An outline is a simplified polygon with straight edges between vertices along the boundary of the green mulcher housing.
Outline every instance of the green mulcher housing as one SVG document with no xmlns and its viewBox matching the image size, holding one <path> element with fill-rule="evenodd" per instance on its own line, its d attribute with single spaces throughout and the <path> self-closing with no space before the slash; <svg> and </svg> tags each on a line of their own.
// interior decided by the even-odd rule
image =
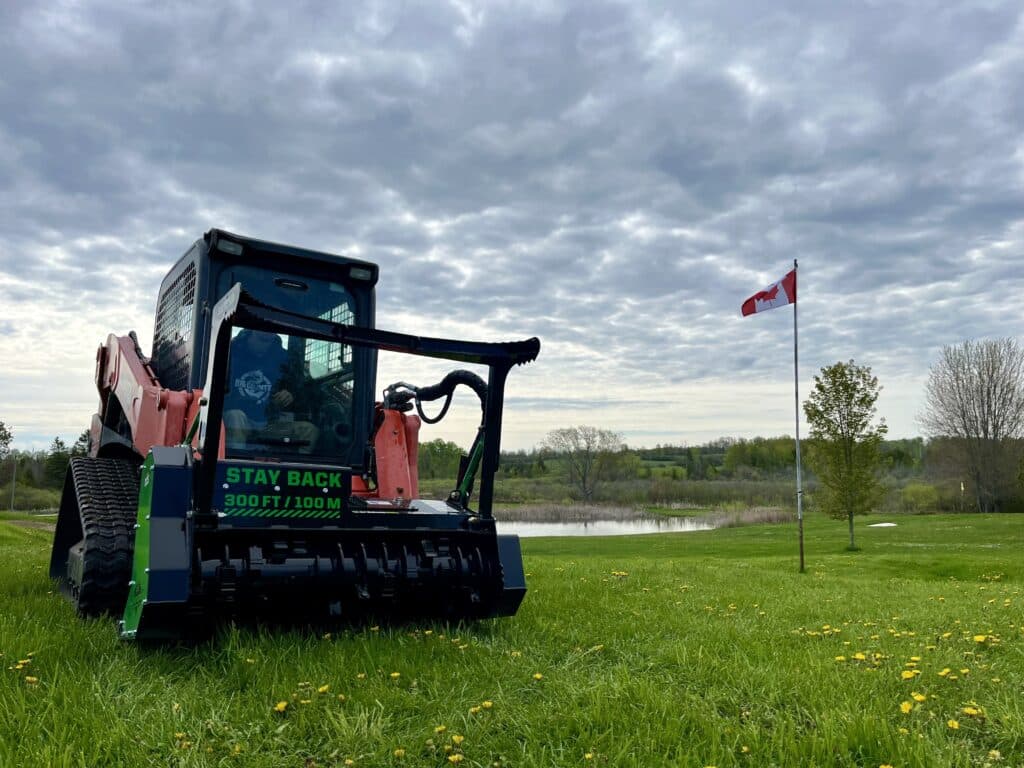
<svg viewBox="0 0 1024 768">
<path fill-rule="evenodd" d="M 176 263 L 162 283 L 157 308 L 152 359 L 144 355 L 134 334 L 109 337 L 97 352 L 96 380 L 101 402 L 90 428 L 90 455 L 71 459 L 55 532 L 50 571 L 82 616 L 116 615 L 123 639 L 167 641 L 206 635 L 216 623 L 237 618 L 308 623 L 363 616 L 459 619 L 514 615 L 527 592 L 518 537 L 498 533 L 491 510 L 506 378 L 513 366 L 536 359 L 539 340 L 492 343 L 422 337 L 375 329 L 376 264 L 210 230 Z M 481 423 L 452 493 L 440 500 L 419 499 L 417 461 L 419 428 L 443 417 L 458 386 L 470 388 L 481 402 Z M 419 387 L 399 381 L 374 398 L 378 349 L 486 367 L 486 377 L 457 368 L 435 385 Z M 439 418 L 426 418 L 421 403 L 442 400 Z"/>
</svg>

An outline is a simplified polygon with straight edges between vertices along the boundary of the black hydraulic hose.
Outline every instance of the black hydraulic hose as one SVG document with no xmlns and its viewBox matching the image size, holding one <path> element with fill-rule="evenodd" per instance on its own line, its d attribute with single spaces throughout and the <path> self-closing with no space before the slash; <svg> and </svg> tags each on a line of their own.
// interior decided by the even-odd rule
<svg viewBox="0 0 1024 768">
<path fill-rule="evenodd" d="M 432 424 L 442 421 L 450 406 L 455 387 L 462 384 L 472 389 L 477 395 L 480 400 L 482 414 L 486 411 L 487 386 L 483 379 L 473 372 L 459 368 L 447 374 L 438 384 L 417 388 L 416 393 L 416 409 L 420 417 L 425 423 Z M 430 418 L 423 412 L 421 402 L 436 400 L 445 396 L 445 402 L 441 410 L 436 417 Z"/>
</svg>

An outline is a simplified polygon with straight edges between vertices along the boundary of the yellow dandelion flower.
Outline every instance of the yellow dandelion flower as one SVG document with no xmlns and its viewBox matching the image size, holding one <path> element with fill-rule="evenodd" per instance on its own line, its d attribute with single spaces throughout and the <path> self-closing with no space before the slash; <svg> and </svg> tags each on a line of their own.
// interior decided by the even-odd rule
<svg viewBox="0 0 1024 768">
<path fill-rule="evenodd" d="M 542 679 L 543 679 L 543 674 L 538 672 L 533 674 L 533 679 L 538 681 Z"/>
<path fill-rule="evenodd" d="M 842 655 L 839 655 L 835 657 L 835 661 L 840 662 L 844 662 L 846 661 L 846 657 Z"/>
<path fill-rule="evenodd" d="M 493 702 L 489 700 L 485 700 L 481 705 L 484 709 L 492 709 L 493 707 Z"/>
<path fill-rule="evenodd" d="M 983 634 L 978 634 L 973 636 L 973 640 L 977 643 L 984 643 L 988 637 Z"/>
<path fill-rule="evenodd" d="M 338 701 L 344 702 L 346 700 L 346 696 L 344 694 L 339 693 L 337 696 Z"/>
<path fill-rule="evenodd" d="M 32 676 L 25 676 L 25 682 L 31 685 L 37 684 L 39 682 L 38 677 Z"/>
<path fill-rule="evenodd" d="M 584 759 L 587 760 L 591 760 L 594 758 L 594 754 L 592 752 L 588 752 L 584 754 Z"/>
<path fill-rule="evenodd" d="M 954 719 L 948 719 L 947 724 L 948 728 L 954 730 L 959 729 L 959 722 Z"/>
<path fill-rule="evenodd" d="M 342 763 L 346 766 L 352 766 L 356 763 L 355 762 L 354 760 L 350 758 L 346 758 Z"/>
<path fill-rule="evenodd" d="M 971 672 L 969 668 L 963 668 L 959 670 L 959 671 L 961 675 L 967 675 Z"/>
<path fill-rule="evenodd" d="M 911 695 L 914 700 L 919 703 L 926 702 L 927 696 L 918 692 L 912 692 Z"/>
<path fill-rule="evenodd" d="M 237 756 L 244 750 L 241 744 L 236 743 L 233 747 L 232 754 Z"/>
<path fill-rule="evenodd" d="M 289 704 L 287 701 L 283 700 L 276 703 L 274 709 L 276 712 L 281 713 L 285 712 Z"/>
<path fill-rule="evenodd" d="M 442 724 L 443 725 L 439 725 L 434 728 L 434 732 L 438 734 L 444 733 L 447 729 L 447 726 Z"/>
<path fill-rule="evenodd" d="M 311 703 L 311 699 L 300 699 L 299 702 L 302 705 L 307 705 Z"/>
<path fill-rule="evenodd" d="M 481 707 L 479 706 L 474 706 L 469 708 L 469 713 L 473 715 L 477 714 L 481 711 Z"/>
<path fill-rule="evenodd" d="M 257 661 L 253 658 L 247 658 L 246 657 L 245 662 L 249 664 L 255 664 L 256 662 Z"/>
<path fill-rule="evenodd" d="M 356 678 L 357 679 L 362 680 L 366 678 L 366 673 L 357 673 Z"/>
<path fill-rule="evenodd" d="M 917 670 L 903 670 L 901 673 L 901 679 L 905 680 L 909 680 L 914 678 L 918 674 Z"/>
<path fill-rule="evenodd" d="M 981 710 L 977 707 L 973 706 L 966 706 L 962 708 L 962 712 L 967 715 L 974 717 L 978 716 L 982 714 Z"/>
<path fill-rule="evenodd" d="M 324 694 L 328 692 L 329 690 L 329 684 L 326 684 L 319 686 L 317 690 L 319 694 Z"/>
<path fill-rule="evenodd" d="M 406 753 L 404 748 L 396 748 L 393 753 L 394 757 L 399 758 L 404 758 Z"/>
<path fill-rule="evenodd" d="M 425 630 L 424 633 L 425 636 L 429 636 L 433 634 L 433 630 L 427 629 L 429 630 Z"/>
<path fill-rule="evenodd" d="M 947 667 L 937 673 L 940 677 L 946 677 L 950 674 L 952 670 L 951 669 Z"/>
<path fill-rule="evenodd" d="M 743 754 L 747 754 L 751 751 L 750 750 L 749 746 L 745 745 L 741 746 L 741 753 Z"/>
<path fill-rule="evenodd" d="M 908 714 L 913 710 L 914 706 L 912 702 L 908 701 L 903 701 L 900 705 L 900 709 L 903 714 Z"/>
<path fill-rule="evenodd" d="M 855 660 L 862 661 L 866 659 L 866 658 L 865 654 L 861 652 L 858 652 L 852 655 Z"/>
<path fill-rule="evenodd" d="M 996 749 L 993 749 L 988 752 L 988 757 L 990 760 L 997 761 L 1003 759 L 1000 751 Z"/>
<path fill-rule="evenodd" d="M 183 732 L 175 732 L 173 737 L 177 740 L 180 740 L 185 738 L 187 734 Z"/>
<path fill-rule="evenodd" d="M 392 679 L 396 679 L 400 678 L 401 674 L 400 672 L 395 671 L 390 673 L 390 678 Z"/>
<path fill-rule="evenodd" d="M 898 732 L 903 735 L 905 735 L 909 734 L 909 730 L 908 729 L 904 727 L 900 727 L 899 729 L 898 727 Z"/>
<path fill-rule="evenodd" d="M 450 737 L 454 745 L 458 746 L 462 744 L 465 738 L 463 735 L 454 734 Z"/>
<path fill-rule="evenodd" d="M 886 763 L 887 764 L 882 764 L 878 767 L 881 768 L 892 768 L 894 767 L 890 764 Z"/>
<path fill-rule="evenodd" d="M 461 754 L 452 754 L 447 757 L 448 762 L 455 764 L 461 763 L 464 759 L 464 756 Z"/>
</svg>

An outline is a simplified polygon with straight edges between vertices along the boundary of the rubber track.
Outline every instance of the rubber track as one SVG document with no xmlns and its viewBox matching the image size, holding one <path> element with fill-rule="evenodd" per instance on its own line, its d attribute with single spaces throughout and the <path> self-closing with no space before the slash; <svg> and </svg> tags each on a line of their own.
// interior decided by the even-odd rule
<svg viewBox="0 0 1024 768">
<path fill-rule="evenodd" d="M 81 457 L 71 459 L 70 465 L 84 537 L 83 562 L 83 579 L 79 587 L 76 604 L 82 616 L 97 616 L 107 613 L 121 614 L 126 603 L 131 572 L 139 487 L 138 465 L 133 462 L 114 459 Z"/>
</svg>

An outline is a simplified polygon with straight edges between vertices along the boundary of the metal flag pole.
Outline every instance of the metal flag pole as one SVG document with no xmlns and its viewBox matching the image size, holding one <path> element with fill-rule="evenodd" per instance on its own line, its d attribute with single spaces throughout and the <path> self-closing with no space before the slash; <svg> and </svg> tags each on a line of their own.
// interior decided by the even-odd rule
<svg viewBox="0 0 1024 768">
<path fill-rule="evenodd" d="M 794 390 L 795 394 L 796 452 L 796 490 L 799 548 L 799 573 L 805 573 L 803 520 L 802 507 L 802 476 L 800 442 L 800 415 L 798 357 L 798 335 L 797 312 L 798 305 L 797 296 L 797 272 L 798 266 L 797 259 L 794 259 L 794 299 L 793 303 L 794 341 Z"/>
</svg>

